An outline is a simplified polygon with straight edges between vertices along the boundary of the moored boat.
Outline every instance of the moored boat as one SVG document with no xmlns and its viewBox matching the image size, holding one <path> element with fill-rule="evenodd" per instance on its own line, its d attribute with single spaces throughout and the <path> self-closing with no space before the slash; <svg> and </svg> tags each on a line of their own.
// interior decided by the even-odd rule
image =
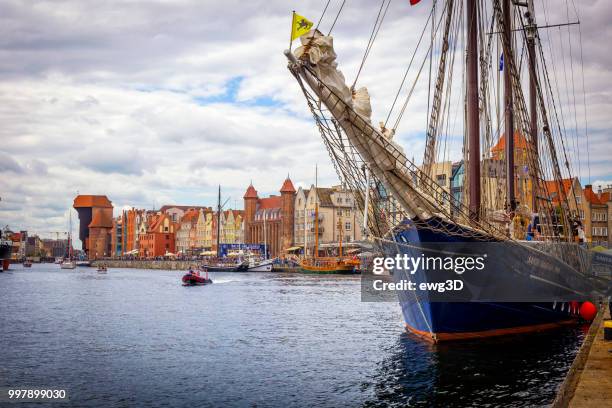
<svg viewBox="0 0 612 408">
<path fill-rule="evenodd" d="M 27 268 L 28 268 L 32 267 L 32 262 L 28 260 L 27 260 L 23 262 L 23 266 Z"/>
<path fill-rule="evenodd" d="M 5 228 L 0 234 L 0 273 L 4 270 L 8 269 L 10 261 L 12 249 L 13 242 L 8 236 L 8 232 Z"/>
<path fill-rule="evenodd" d="M 309 259 L 303 260 L 300 264 L 301 270 L 306 273 L 327 274 L 356 274 L 359 266 L 359 261 L 349 258 L 348 259 L 343 257 L 339 258 L 318 257 L 315 259 Z"/>
<path fill-rule="evenodd" d="M 273 260 L 271 259 L 266 259 L 260 260 L 253 258 L 249 259 L 246 271 L 251 272 L 272 272 Z"/>
<path fill-rule="evenodd" d="M 65 259 L 65 260 L 61 262 L 60 267 L 62 269 L 74 269 L 76 268 L 76 264 L 73 260 L 67 259 Z"/>
<path fill-rule="evenodd" d="M 442 251 L 452 251 L 456 242 L 476 252 L 485 242 L 500 243 L 513 254 L 521 255 L 502 263 L 490 257 L 491 266 L 478 276 L 483 279 L 468 288 L 467 295 L 481 295 L 504 284 L 518 296 L 521 290 L 532 295 L 525 301 L 508 301 L 509 297 L 467 302 L 460 297 L 447 301 L 433 301 L 430 297 L 401 292 L 399 299 L 407 329 L 429 340 L 440 341 L 501 335 L 546 329 L 577 320 L 566 299 L 599 292 L 587 283 L 592 275 L 585 257 L 574 242 L 577 199 L 573 187 L 565 189 L 566 181 L 574 180 L 564 144 L 565 135 L 555 110 L 548 111 L 556 93 L 547 79 L 546 64 L 536 62 L 539 39 L 532 2 L 493 1 L 493 8 L 480 7 L 477 0 L 457 1 L 445 1 L 440 17 L 431 20 L 432 36 L 431 49 L 440 43 L 440 49 L 424 51 L 423 67 L 428 58 L 440 59 L 434 84 L 426 83 L 431 91 L 425 125 L 425 148 L 422 166 L 416 164 L 393 138 L 417 83 L 416 78 L 394 123 L 388 121 L 394 112 L 389 112 L 385 122 L 374 125 L 368 89 L 347 82 L 337 65 L 333 38 L 315 29 L 299 37 L 302 45 L 294 51 L 287 50 L 288 66 L 301 88 L 340 178 L 349 185 L 364 215 L 364 228 L 388 260 L 410 254 L 413 260 L 419 257 L 422 243 L 437 243 Z M 465 183 L 453 187 L 446 172 L 440 169 L 448 148 L 438 135 L 450 140 L 449 123 L 454 119 L 445 107 L 451 105 L 452 60 L 465 51 L 464 86 L 458 100 L 465 103 L 465 135 L 461 135 Z M 397 281 L 402 279 L 419 285 L 433 283 L 420 267 L 410 274 L 397 267 L 390 267 L 389 271 Z M 501 98 L 490 90 L 501 89 L 501 83 L 491 86 L 488 82 L 503 78 L 505 115 L 497 115 L 497 134 L 492 131 L 493 109 Z M 534 249 L 520 241 L 528 239 L 520 227 L 531 226 L 531 237 L 551 245 Z M 526 6 L 523 29 L 513 30 L 513 16 L 524 14 L 512 9 Z M 523 40 L 528 56 L 525 60 L 514 52 L 513 43 Z M 459 26 L 467 28 L 463 50 L 456 49 Z M 508 221 L 497 222 L 492 215 L 501 210 Z M 524 83 L 530 84 L 528 101 L 521 89 Z M 492 75 L 499 59 L 503 75 Z M 496 36 L 477 31 L 490 26 Z M 373 31 L 362 65 L 376 36 Z M 529 74 L 529 79 L 521 78 L 521 69 Z M 503 55 L 492 51 L 495 42 Z M 451 186 L 461 193 L 457 200 Z M 487 42 L 479 46 L 478 40 L 487 37 Z M 577 288 L 583 280 L 586 284 L 583 290 Z M 405 84 L 402 80 L 396 99 Z M 532 219 L 525 224 L 521 218 Z"/>
</svg>

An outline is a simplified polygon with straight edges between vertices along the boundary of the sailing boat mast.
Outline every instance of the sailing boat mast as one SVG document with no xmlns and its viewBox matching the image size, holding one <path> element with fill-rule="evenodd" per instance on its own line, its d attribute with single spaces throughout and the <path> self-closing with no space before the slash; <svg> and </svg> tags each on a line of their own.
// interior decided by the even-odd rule
<svg viewBox="0 0 612 408">
<path fill-rule="evenodd" d="M 466 91 L 467 99 L 467 124 L 469 155 L 469 202 L 470 218 L 477 220 L 480 214 L 480 203 L 481 199 L 480 182 L 480 150 L 479 107 L 478 62 L 478 41 L 477 36 L 478 4 L 477 0 L 466 0 L 467 36 L 467 59 L 466 63 L 467 79 L 467 87 Z"/>
<path fill-rule="evenodd" d="M 221 210 L 221 187 L 219 184 L 218 191 L 218 195 L 217 216 L 217 246 L 216 255 L 218 259 L 220 256 L 220 232 Z"/>
<path fill-rule="evenodd" d="M 68 260 L 71 260 L 72 258 L 72 243 L 71 238 L 72 230 L 71 215 L 71 211 L 69 208 L 69 222 L 68 241 L 68 246 L 67 250 L 68 254 Z"/>
<path fill-rule="evenodd" d="M 505 151 L 506 159 L 507 202 L 507 210 L 512 213 L 516 208 L 514 171 L 514 122 L 513 105 L 512 80 L 508 60 L 513 57 L 512 48 L 511 27 L 512 17 L 510 4 L 510 0 L 502 0 L 502 17 L 504 21 L 504 25 L 503 36 L 505 37 L 503 50 L 504 62 L 504 94 L 505 116 L 505 136 L 506 147 Z"/>
<path fill-rule="evenodd" d="M 536 67 L 535 40 L 537 28 L 535 21 L 535 12 L 533 0 L 528 0 L 527 5 L 528 9 L 526 16 L 528 22 L 527 31 L 527 49 L 529 61 L 529 104 L 531 141 L 534 157 L 538 157 L 538 141 L 537 118 L 537 112 Z M 532 177 L 532 212 L 538 213 L 537 192 L 538 174 L 539 170 L 537 167 L 539 160 L 533 160 L 535 168 L 531 169 Z"/>
<path fill-rule="evenodd" d="M 316 164 L 315 169 L 315 227 L 315 242 L 314 255 L 314 259 L 316 259 L 318 255 L 319 245 L 319 241 L 318 237 L 319 233 L 319 228 L 318 205 L 318 199 L 319 201 L 318 192 L 318 167 Z"/>
</svg>

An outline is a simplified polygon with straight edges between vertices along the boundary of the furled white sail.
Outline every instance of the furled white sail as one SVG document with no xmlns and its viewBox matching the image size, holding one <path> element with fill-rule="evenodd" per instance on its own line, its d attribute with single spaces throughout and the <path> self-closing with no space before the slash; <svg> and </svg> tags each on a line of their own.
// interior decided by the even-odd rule
<svg viewBox="0 0 612 408">
<path fill-rule="evenodd" d="M 309 69 L 301 69 L 300 74 L 338 122 L 350 140 L 376 177 L 383 182 L 388 190 L 402 206 L 410 217 L 428 218 L 436 209 L 435 200 L 427 192 L 423 191 L 405 166 L 407 161 L 403 148 L 393 141 L 394 130 L 385 128 L 377 129 L 371 125 L 371 116 L 372 112 L 369 94 L 365 86 L 355 91 L 349 88 L 341 71 L 337 69 L 336 56 L 333 46 L 333 38 L 313 30 L 300 38 L 302 45 L 295 50 L 295 55 L 287 50 L 287 57 L 294 63 L 307 64 Z"/>
</svg>

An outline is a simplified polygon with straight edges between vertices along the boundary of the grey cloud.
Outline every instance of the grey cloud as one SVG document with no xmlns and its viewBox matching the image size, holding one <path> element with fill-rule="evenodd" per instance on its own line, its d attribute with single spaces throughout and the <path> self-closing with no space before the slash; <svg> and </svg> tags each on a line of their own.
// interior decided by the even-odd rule
<svg viewBox="0 0 612 408">
<path fill-rule="evenodd" d="M 0 151 L 0 172 L 23 173 L 24 170 L 20 164 L 8 154 Z"/>
</svg>

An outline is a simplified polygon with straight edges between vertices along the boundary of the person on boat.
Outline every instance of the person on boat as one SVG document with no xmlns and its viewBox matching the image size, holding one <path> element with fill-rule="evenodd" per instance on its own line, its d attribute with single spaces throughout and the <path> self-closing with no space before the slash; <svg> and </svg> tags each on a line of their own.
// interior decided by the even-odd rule
<svg viewBox="0 0 612 408">
<path fill-rule="evenodd" d="M 580 220 L 578 220 L 577 223 L 577 239 L 579 244 L 581 245 L 585 243 L 586 241 L 586 237 L 584 229 L 582 224 Z"/>
</svg>

